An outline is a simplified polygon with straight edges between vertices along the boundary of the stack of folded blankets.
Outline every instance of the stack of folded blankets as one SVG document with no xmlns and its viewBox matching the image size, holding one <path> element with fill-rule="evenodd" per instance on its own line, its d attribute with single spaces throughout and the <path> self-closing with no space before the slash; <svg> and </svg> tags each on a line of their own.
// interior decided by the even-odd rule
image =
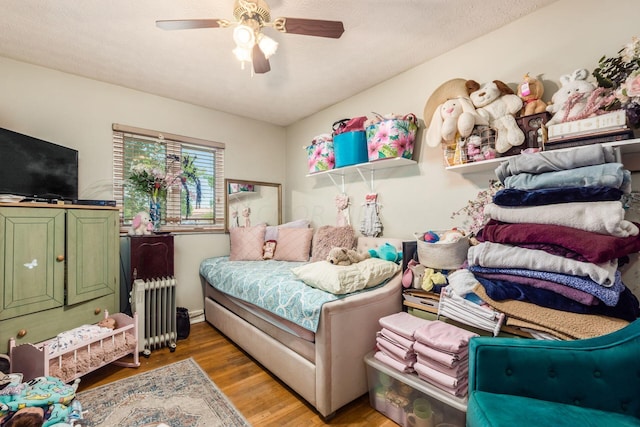
<svg viewBox="0 0 640 427">
<path fill-rule="evenodd" d="M 414 349 L 415 340 L 414 335 L 415 331 L 426 324 L 430 323 L 430 321 L 414 316 L 406 312 L 400 312 L 383 317 L 378 320 L 382 330 L 377 332 L 376 341 L 376 346 L 377 350 L 374 356 L 377 360 L 398 371 L 407 373 L 414 372 L 414 365 L 417 359 Z"/>
<path fill-rule="evenodd" d="M 622 198 L 631 191 L 631 175 L 616 158 L 614 149 L 596 144 L 565 151 L 553 151 L 515 156 L 504 162 L 496 170 L 496 175 L 505 186 L 483 210 L 488 223 L 476 236 L 481 243 L 468 249 L 468 267 L 479 283 L 473 290 L 485 303 L 507 315 L 507 324 L 527 330 L 544 337 L 563 339 L 587 338 L 606 334 L 622 328 L 640 315 L 638 300 L 622 282 L 619 261 L 631 253 L 640 251 L 639 224 L 626 220 Z"/>
<path fill-rule="evenodd" d="M 420 378 L 453 395 L 459 397 L 466 396 L 468 389 L 468 348 L 469 340 L 477 334 L 444 322 L 437 320 L 426 323 L 414 332 L 415 341 L 414 348 L 417 358 L 414 368 Z"/>
</svg>

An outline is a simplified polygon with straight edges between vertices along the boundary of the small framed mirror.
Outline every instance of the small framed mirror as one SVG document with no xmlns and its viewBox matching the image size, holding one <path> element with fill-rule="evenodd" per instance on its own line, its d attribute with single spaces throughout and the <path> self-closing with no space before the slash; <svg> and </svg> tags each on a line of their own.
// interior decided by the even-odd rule
<svg viewBox="0 0 640 427">
<path fill-rule="evenodd" d="M 225 231 L 228 232 L 230 228 L 237 227 L 253 226 L 263 223 L 270 225 L 278 225 L 282 223 L 282 199 L 281 184 L 275 183 L 234 179 L 225 179 L 225 198 L 226 214 Z"/>
</svg>

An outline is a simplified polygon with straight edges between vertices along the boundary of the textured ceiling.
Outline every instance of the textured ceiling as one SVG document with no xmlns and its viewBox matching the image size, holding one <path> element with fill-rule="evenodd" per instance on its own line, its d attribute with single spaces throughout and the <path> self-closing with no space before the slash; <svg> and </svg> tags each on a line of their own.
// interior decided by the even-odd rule
<svg viewBox="0 0 640 427">
<path fill-rule="evenodd" d="M 269 0 L 272 20 L 280 16 L 343 21 L 346 30 L 340 40 L 280 33 L 270 27 L 263 31 L 279 43 L 278 52 L 271 58 L 271 72 L 252 76 L 249 66 L 243 71 L 233 55 L 232 29 L 224 28 L 166 31 L 155 27 L 155 21 L 165 19 L 218 18 L 232 19 L 233 0 L 0 0 L 0 56 L 6 57 L 210 108 L 281 125 L 288 125 L 375 85 L 481 35 L 485 34 L 556 0 Z"/>
</svg>

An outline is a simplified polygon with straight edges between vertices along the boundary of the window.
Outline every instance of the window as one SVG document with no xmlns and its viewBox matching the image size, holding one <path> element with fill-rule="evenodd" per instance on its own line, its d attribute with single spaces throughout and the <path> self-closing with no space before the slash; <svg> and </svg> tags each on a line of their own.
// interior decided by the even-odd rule
<svg viewBox="0 0 640 427">
<path fill-rule="evenodd" d="M 135 170 L 142 171 L 144 177 L 152 176 L 157 177 L 155 181 L 167 183 L 166 192 L 160 187 L 160 221 L 162 231 L 190 231 L 223 230 L 225 221 L 224 214 L 224 144 L 117 124 L 113 124 L 114 182 L 114 196 L 120 208 L 121 227 L 128 227 L 136 213 L 142 211 L 149 211 L 152 191 L 150 187 L 143 186 L 140 179 L 137 186 L 130 178 Z"/>
</svg>

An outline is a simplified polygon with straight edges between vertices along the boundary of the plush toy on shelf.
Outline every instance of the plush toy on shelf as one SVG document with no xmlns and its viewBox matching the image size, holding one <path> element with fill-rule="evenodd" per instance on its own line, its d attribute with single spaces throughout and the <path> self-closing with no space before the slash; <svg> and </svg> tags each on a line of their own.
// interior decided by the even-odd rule
<svg viewBox="0 0 640 427">
<path fill-rule="evenodd" d="M 597 87 L 592 83 L 587 80 L 589 73 L 587 69 L 577 69 L 571 74 L 564 75 L 560 77 L 561 87 L 557 90 L 552 97 L 552 103 L 547 107 L 547 111 L 554 115 L 546 124 L 547 128 L 552 125 L 586 118 L 607 112 L 603 108 L 611 102 L 615 98 L 615 94 L 604 95 L 604 88 Z"/>
<path fill-rule="evenodd" d="M 458 134 L 463 137 L 470 136 L 476 121 L 474 114 L 475 110 L 469 99 L 461 97 L 448 99 L 437 107 L 434 112 L 427 132 L 426 139 L 428 145 L 435 148 L 444 142 L 453 142 Z"/>
<path fill-rule="evenodd" d="M 466 84 L 469 96 L 475 108 L 477 113 L 488 121 L 490 126 L 497 132 L 495 144 L 495 148 L 498 153 L 503 153 L 507 151 L 512 147 L 522 145 L 525 139 L 523 131 L 519 128 L 515 119 L 515 114 L 519 112 L 522 107 L 522 101 L 505 82 L 497 80 L 481 85 L 477 82 L 473 80 L 468 80 Z"/>
<path fill-rule="evenodd" d="M 371 257 L 391 261 L 397 263 L 402 260 L 403 253 L 397 250 L 391 243 L 385 243 L 380 245 L 378 249 L 369 249 L 369 253 Z"/>
<path fill-rule="evenodd" d="M 342 266 L 347 266 L 364 260 L 371 257 L 369 253 L 360 253 L 354 250 L 343 247 L 333 247 L 330 251 L 327 257 L 327 261 L 332 264 Z"/>
<path fill-rule="evenodd" d="M 141 211 L 136 214 L 133 219 L 130 227 L 128 233 L 130 235 L 150 235 L 153 230 L 153 224 L 150 217 L 149 212 Z"/>
<path fill-rule="evenodd" d="M 544 88 L 543 84 L 539 79 L 532 77 L 527 73 L 524 77 L 522 82 L 518 85 L 517 94 L 523 101 L 524 105 L 520 112 L 520 116 L 524 116 L 546 112 L 547 104 L 542 99 L 544 92 Z"/>
</svg>

